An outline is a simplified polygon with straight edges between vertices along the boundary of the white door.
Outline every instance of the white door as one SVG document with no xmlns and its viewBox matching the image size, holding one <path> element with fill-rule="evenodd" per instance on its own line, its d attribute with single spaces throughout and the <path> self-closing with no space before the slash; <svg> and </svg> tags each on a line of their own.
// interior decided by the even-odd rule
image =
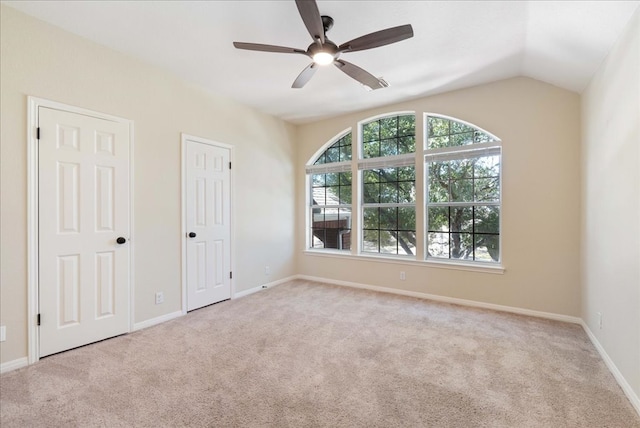
<svg viewBox="0 0 640 428">
<path fill-rule="evenodd" d="M 187 311 L 192 310 L 231 298 L 230 217 L 230 149 L 194 141 L 186 140 L 185 162 L 186 218 L 186 257 Z"/>
<path fill-rule="evenodd" d="M 38 150 L 39 162 L 39 269 L 40 357 L 48 355 L 121 334 L 129 331 L 130 296 L 129 291 L 129 204 L 129 125 L 125 122 L 117 122 L 49 108 L 39 107 L 39 125 L 40 138 Z"/>
</svg>

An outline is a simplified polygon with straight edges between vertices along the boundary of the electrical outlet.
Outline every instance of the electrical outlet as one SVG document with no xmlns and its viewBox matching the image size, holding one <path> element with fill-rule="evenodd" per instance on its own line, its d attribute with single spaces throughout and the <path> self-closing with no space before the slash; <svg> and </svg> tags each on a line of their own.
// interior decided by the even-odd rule
<svg viewBox="0 0 640 428">
<path fill-rule="evenodd" d="M 155 305 L 160 304 L 164 302 L 164 296 L 163 292 L 156 292 L 155 295 Z"/>
<path fill-rule="evenodd" d="M 270 275 L 270 268 L 269 266 L 265 266 L 265 275 L 268 275 L 266 276 Z"/>
<path fill-rule="evenodd" d="M 406 278 L 405 272 L 403 271 L 401 271 L 400 274 L 400 280 L 403 280 L 403 282 Z"/>
<path fill-rule="evenodd" d="M 0 326 L 0 342 L 2 342 L 6 341 L 6 326 Z"/>
</svg>

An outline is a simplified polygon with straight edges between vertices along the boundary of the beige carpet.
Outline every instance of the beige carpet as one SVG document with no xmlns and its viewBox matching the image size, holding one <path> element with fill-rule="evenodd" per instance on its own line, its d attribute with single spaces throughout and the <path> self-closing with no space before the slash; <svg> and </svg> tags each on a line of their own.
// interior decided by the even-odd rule
<svg viewBox="0 0 640 428">
<path fill-rule="evenodd" d="M 151 328 L 46 358 L 34 365 L 0 376 L 1 427 L 180 427 L 640 427 L 640 420 L 580 326 L 521 316 L 431 302 L 424 300 L 307 282 L 295 281 L 249 296 L 215 305 Z"/>
</svg>

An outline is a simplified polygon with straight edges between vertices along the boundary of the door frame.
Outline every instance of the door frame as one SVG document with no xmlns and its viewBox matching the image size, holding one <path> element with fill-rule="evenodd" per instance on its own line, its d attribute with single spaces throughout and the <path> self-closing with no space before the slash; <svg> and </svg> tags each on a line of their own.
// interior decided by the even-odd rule
<svg viewBox="0 0 640 428">
<path fill-rule="evenodd" d="M 37 315 L 39 311 L 39 232 L 38 228 L 39 200 L 38 182 L 39 176 L 39 153 L 37 133 L 39 118 L 39 108 L 44 107 L 121 123 L 128 125 L 130 142 L 129 151 L 129 234 L 130 238 L 128 242 L 130 247 L 129 256 L 129 328 L 128 332 L 133 331 L 134 321 L 134 241 L 134 200 L 133 196 L 134 186 L 134 164 L 133 160 L 134 150 L 134 122 L 131 120 L 41 98 L 28 96 L 27 101 L 27 226 L 27 273 L 28 295 L 27 317 L 28 363 L 32 364 L 40 360 L 39 337 L 39 330 L 37 322 Z"/>
<path fill-rule="evenodd" d="M 191 135 L 185 133 L 181 133 L 181 242 L 181 260 L 182 304 L 182 314 L 187 314 L 187 295 L 186 238 L 187 233 L 186 216 L 186 180 L 187 158 L 186 154 L 187 146 L 187 141 L 199 143 L 221 148 L 228 149 L 230 162 L 234 165 L 234 146 Z M 230 208 L 230 265 L 232 273 L 235 269 L 235 248 L 234 241 L 235 237 L 234 206 L 234 169 L 230 168 L 229 196 Z M 233 278 L 230 278 L 231 298 L 235 298 L 235 282 Z"/>
</svg>

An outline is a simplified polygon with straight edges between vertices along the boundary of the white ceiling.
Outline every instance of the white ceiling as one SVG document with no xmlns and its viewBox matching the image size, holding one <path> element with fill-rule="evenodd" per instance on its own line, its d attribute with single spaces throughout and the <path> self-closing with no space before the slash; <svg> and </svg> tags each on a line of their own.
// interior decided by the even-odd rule
<svg viewBox="0 0 640 428">
<path fill-rule="evenodd" d="M 291 89 L 292 82 L 310 62 L 307 56 L 237 50 L 232 45 L 233 41 L 261 43 L 305 49 L 312 42 L 293 0 L 260 1 L 2 1 L 7 5 L 89 39 L 170 71 L 181 78 L 214 93 L 230 97 L 257 109 L 295 123 L 299 123 L 516 76 L 527 76 L 578 92 L 583 90 L 639 6 L 640 1 L 336 1 L 317 0 L 320 13 L 334 18 L 335 22 L 327 37 L 338 45 L 359 36 L 393 26 L 412 24 L 415 34 L 413 38 L 376 49 L 342 54 L 343 58 L 388 81 L 391 87 L 369 92 L 333 66 L 321 68 L 303 89 Z"/>
</svg>

